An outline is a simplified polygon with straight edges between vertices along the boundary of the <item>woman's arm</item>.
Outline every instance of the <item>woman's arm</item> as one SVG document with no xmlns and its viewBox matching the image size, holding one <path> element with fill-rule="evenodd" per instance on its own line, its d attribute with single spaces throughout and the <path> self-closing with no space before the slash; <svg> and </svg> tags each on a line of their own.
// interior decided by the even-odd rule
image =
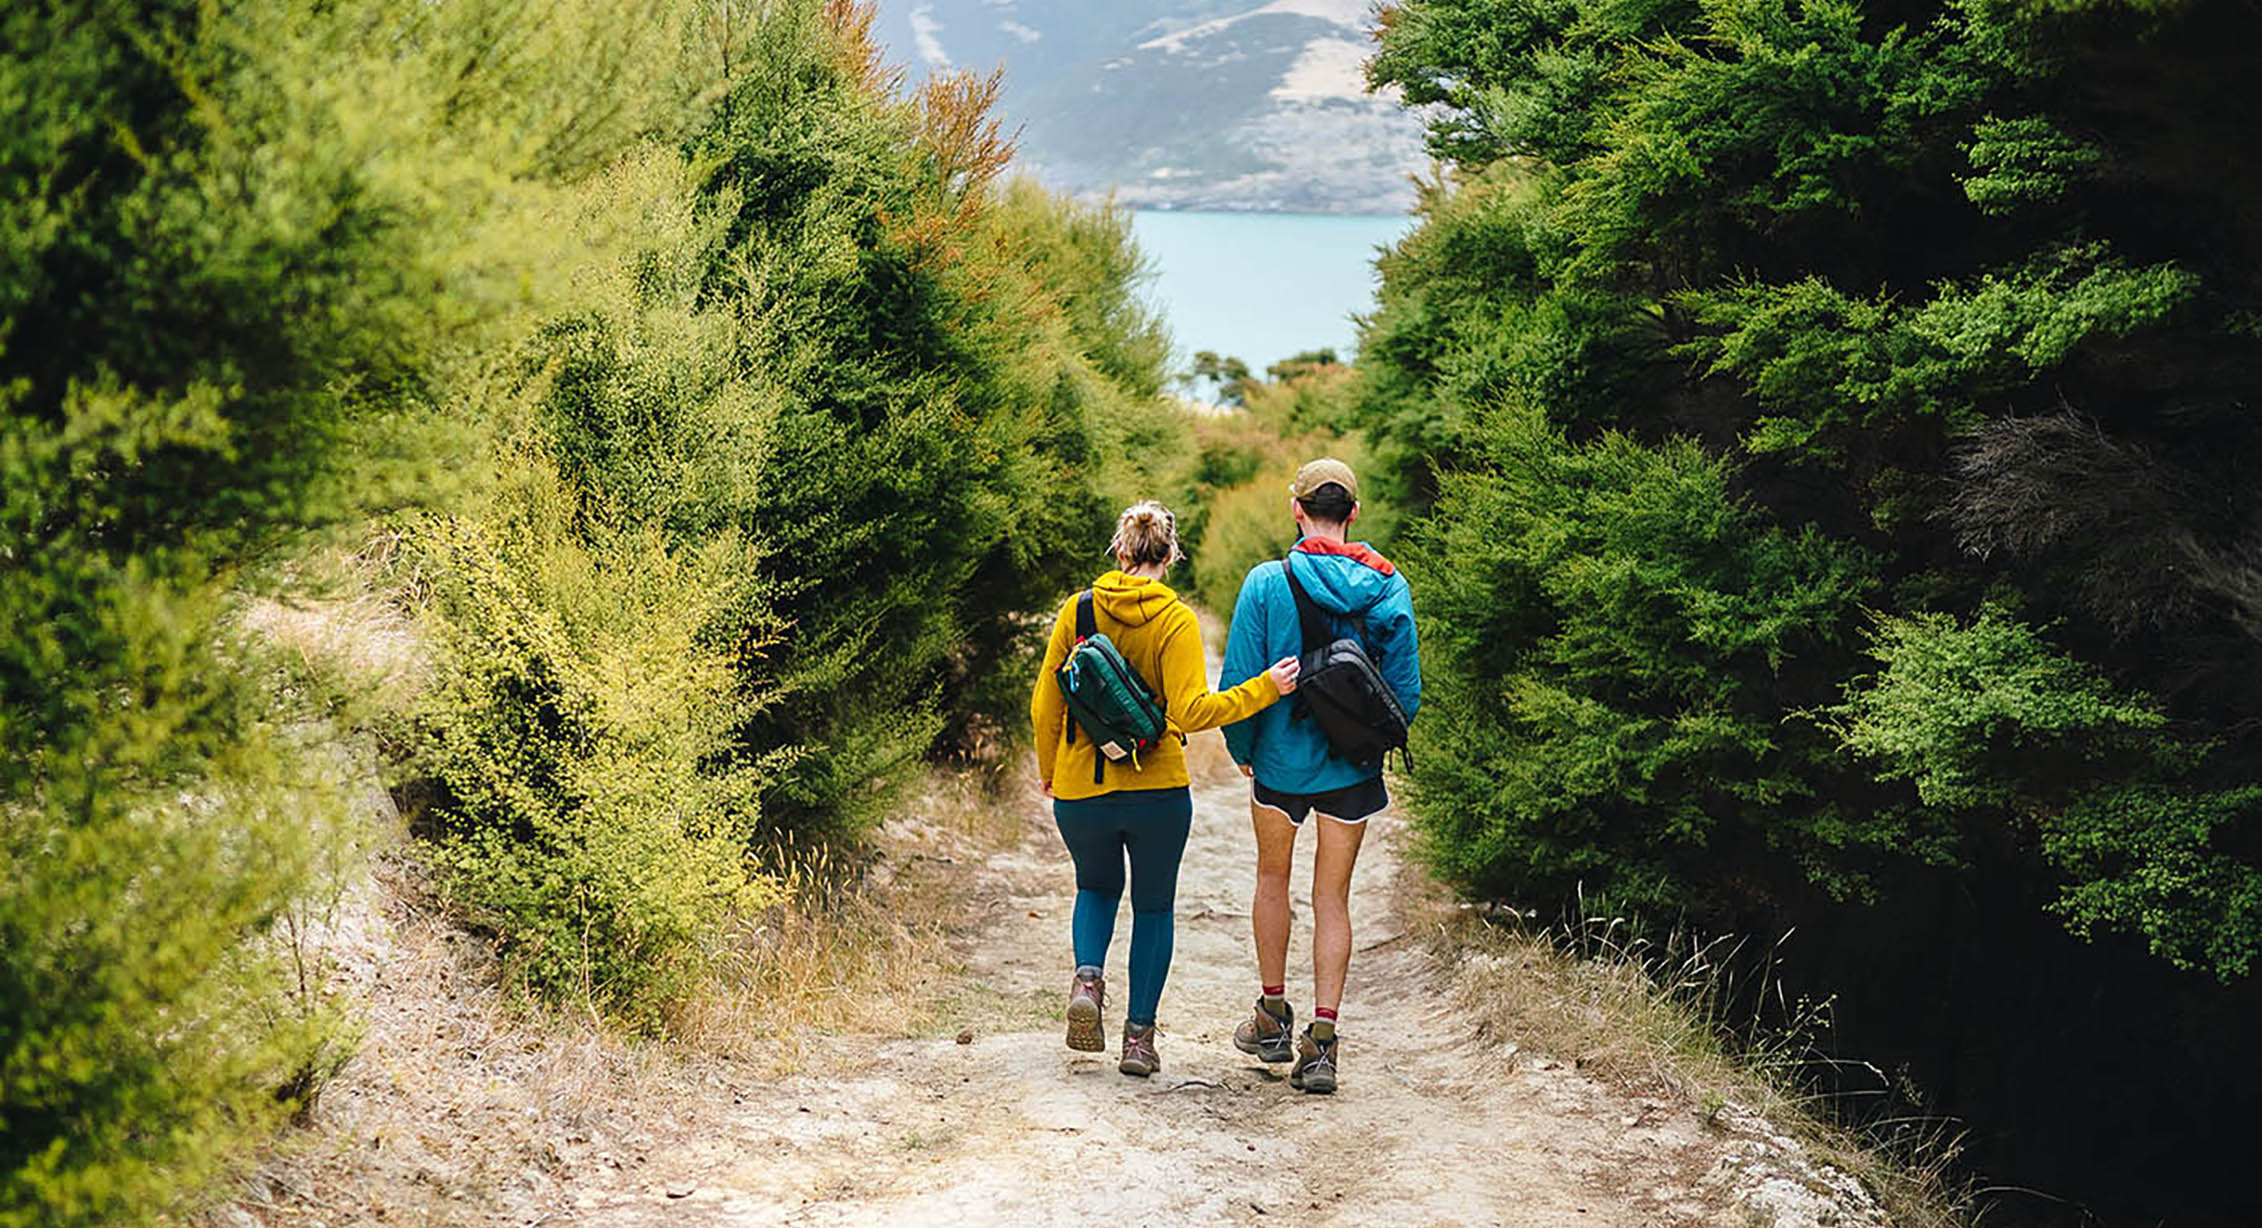
<svg viewBox="0 0 2262 1228">
<path fill-rule="evenodd" d="M 1038 759 L 1040 780 L 1049 784 L 1053 777 L 1054 761 L 1063 737 L 1067 708 L 1054 675 L 1073 645 L 1073 601 L 1058 615 L 1031 697 L 1031 715 Z"/>
<path fill-rule="evenodd" d="M 1239 721 L 1269 706 L 1281 697 L 1281 686 L 1270 672 L 1262 672 L 1220 693 L 1209 690 L 1199 627 L 1191 611 L 1183 611 L 1166 634 L 1161 655 L 1168 718 L 1181 733 L 1192 733 Z"/>
</svg>

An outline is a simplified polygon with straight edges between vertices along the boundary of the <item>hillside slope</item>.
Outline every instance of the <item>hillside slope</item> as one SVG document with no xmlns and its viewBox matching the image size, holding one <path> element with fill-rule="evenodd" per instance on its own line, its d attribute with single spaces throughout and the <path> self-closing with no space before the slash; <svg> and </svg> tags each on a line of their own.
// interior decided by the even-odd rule
<svg viewBox="0 0 2262 1228">
<path fill-rule="evenodd" d="M 1412 207 L 1411 175 L 1426 167 L 1418 119 L 1400 108 L 1394 96 L 1366 94 L 1360 66 L 1372 50 L 1370 0 L 1137 0 L 1117 5 L 1046 5 L 1023 0 L 882 0 L 877 30 L 893 59 L 909 61 L 915 70 L 1007 68 L 1003 116 L 1022 130 L 1021 164 L 1050 186 L 1090 198 L 1110 192 L 1133 207 L 1402 214 Z"/>
</svg>

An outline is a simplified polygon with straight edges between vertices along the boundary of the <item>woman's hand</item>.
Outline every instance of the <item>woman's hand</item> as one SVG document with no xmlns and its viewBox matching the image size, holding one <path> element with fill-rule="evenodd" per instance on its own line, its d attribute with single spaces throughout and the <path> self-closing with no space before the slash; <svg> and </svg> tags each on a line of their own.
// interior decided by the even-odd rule
<svg viewBox="0 0 2262 1228">
<path fill-rule="evenodd" d="M 1049 799 L 1054 797 L 1053 787 L 1049 779 L 1040 779 L 1039 786 L 1041 794 L 1045 797 Z"/>
<path fill-rule="evenodd" d="M 1300 662 L 1296 656 L 1286 656 L 1275 662 L 1267 671 L 1279 693 L 1284 696 L 1293 692 L 1296 688 L 1298 676 L 1300 672 Z"/>
</svg>

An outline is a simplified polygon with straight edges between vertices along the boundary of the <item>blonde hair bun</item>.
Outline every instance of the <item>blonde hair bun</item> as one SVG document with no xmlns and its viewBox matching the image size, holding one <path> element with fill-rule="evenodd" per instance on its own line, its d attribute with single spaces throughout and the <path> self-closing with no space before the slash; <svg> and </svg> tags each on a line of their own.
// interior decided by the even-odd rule
<svg viewBox="0 0 2262 1228">
<path fill-rule="evenodd" d="M 1174 515 L 1159 502 L 1147 500 L 1133 505 L 1120 515 L 1110 549 L 1127 566 L 1176 563 L 1181 557 L 1176 536 Z"/>
</svg>

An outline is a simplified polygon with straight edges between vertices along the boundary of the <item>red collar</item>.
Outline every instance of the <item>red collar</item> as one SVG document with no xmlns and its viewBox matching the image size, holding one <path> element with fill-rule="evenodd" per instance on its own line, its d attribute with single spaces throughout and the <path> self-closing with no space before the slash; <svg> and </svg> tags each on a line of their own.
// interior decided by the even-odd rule
<svg viewBox="0 0 2262 1228">
<path fill-rule="evenodd" d="M 1329 539 L 1303 537 L 1294 545 L 1293 550 L 1309 553 L 1332 555 L 1350 558 L 1388 577 L 1395 574 L 1395 565 L 1364 543 L 1339 543 Z"/>
</svg>

